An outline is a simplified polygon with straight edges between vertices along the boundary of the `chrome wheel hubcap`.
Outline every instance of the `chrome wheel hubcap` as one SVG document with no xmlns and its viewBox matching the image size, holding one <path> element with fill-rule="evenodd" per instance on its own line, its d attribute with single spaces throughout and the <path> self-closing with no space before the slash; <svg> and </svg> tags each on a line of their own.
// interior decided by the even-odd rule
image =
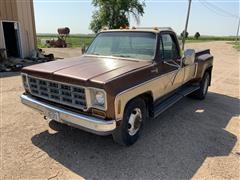
<svg viewBox="0 0 240 180">
<path fill-rule="evenodd" d="M 128 131 L 129 135 L 134 136 L 139 130 L 141 126 L 142 120 L 142 113 L 140 108 L 136 108 L 131 112 L 128 122 Z"/>
</svg>

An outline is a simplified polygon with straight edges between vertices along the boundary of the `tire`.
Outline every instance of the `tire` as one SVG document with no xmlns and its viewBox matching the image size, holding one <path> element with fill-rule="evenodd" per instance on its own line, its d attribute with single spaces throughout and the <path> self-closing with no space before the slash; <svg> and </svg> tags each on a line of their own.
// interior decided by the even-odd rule
<svg viewBox="0 0 240 180">
<path fill-rule="evenodd" d="M 54 120 L 51 120 L 49 123 L 49 127 L 55 131 L 63 131 L 66 126 L 67 125 L 65 125 Z"/>
<path fill-rule="evenodd" d="M 196 99 L 202 100 L 205 99 L 206 95 L 207 95 L 208 89 L 210 82 L 210 76 L 209 72 L 205 72 L 205 73 L 200 83 L 200 88 L 194 92 L 190 94 L 190 97 L 192 97 Z"/>
<path fill-rule="evenodd" d="M 114 141 L 122 145 L 129 146 L 135 143 L 138 139 L 142 131 L 144 122 L 146 121 L 147 115 L 147 110 L 146 105 L 144 100 L 140 98 L 138 98 L 131 100 L 126 106 L 124 112 L 123 119 L 119 127 L 114 131 L 113 136 Z"/>
</svg>

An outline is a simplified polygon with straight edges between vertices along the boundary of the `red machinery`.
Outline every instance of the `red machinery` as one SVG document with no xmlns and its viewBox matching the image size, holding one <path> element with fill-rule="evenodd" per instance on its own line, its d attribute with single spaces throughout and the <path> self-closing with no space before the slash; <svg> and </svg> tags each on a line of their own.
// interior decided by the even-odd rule
<svg viewBox="0 0 240 180">
<path fill-rule="evenodd" d="M 58 39 L 56 40 L 52 39 L 54 40 L 46 40 L 46 44 L 50 46 L 51 47 L 67 47 L 67 45 L 66 40 L 69 35 L 70 31 L 71 30 L 67 27 L 63 28 L 58 28 Z"/>
</svg>

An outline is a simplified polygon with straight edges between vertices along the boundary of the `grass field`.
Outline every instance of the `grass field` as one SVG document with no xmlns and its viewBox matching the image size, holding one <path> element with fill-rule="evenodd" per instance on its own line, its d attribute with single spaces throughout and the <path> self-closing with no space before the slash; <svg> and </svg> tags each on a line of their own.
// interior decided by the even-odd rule
<svg viewBox="0 0 240 180">
<path fill-rule="evenodd" d="M 238 50 L 239 52 L 240 50 L 240 42 L 239 41 L 237 42 L 229 42 L 229 44 L 232 44 L 234 48 Z"/>
<path fill-rule="evenodd" d="M 234 36 L 201 36 L 198 40 L 193 37 L 195 36 L 189 36 L 187 39 L 187 41 L 192 42 L 196 42 L 194 41 L 199 42 L 197 41 L 201 42 L 200 41 L 202 42 L 209 41 L 234 41 L 236 37 Z"/>
<path fill-rule="evenodd" d="M 77 47 L 88 46 L 91 42 L 95 36 L 96 35 L 72 35 L 68 37 L 67 40 L 68 47 L 72 47 L 73 48 Z M 53 39 L 57 40 L 57 35 L 55 34 L 40 34 L 38 35 L 37 36 L 37 44 L 38 48 L 42 48 L 47 47 L 45 43 L 47 39 L 48 40 Z"/>
<path fill-rule="evenodd" d="M 67 41 L 68 47 L 72 47 L 72 48 L 85 46 L 89 46 L 95 36 L 94 34 L 86 35 L 81 34 L 77 34 L 75 35 L 70 35 L 67 39 Z M 189 43 L 195 43 L 213 41 L 233 41 L 231 42 L 235 48 L 239 50 L 240 46 L 239 43 L 234 43 L 235 37 L 233 36 L 202 36 L 197 40 L 192 36 L 191 36 L 187 38 L 186 42 Z M 53 39 L 57 40 L 57 34 L 38 34 L 37 37 L 37 42 L 38 48 L 43 48 L 48 46 L 45 45 L 45 41 L 48 40 Z"/>
</svg>

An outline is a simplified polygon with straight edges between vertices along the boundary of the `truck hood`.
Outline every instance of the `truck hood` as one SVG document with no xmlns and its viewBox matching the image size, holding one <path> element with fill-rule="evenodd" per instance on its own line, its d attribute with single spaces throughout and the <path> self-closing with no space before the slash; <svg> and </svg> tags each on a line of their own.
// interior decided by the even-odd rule
<svg viewBox="0 0 240 180">
<path fill-rule="evenodd" d="M 113 58 L 105 57 L 81 56 L 82 57 L 69 58 L 67 59 L 54 61 L 30 66 L 23 69 L 22 72 L 25 73 L 38 76 L 36 75 L 41 74 L 47 77 L 51 76 L 54 77 L 54 76 L 74 79 L 84 81 L 88 81 L 100 83 L 105 83 L 122 75 L 129 72 L 145 66 L 151 64 L 151 61 L 137 61 L 126 59 Z"/>
</svg>

